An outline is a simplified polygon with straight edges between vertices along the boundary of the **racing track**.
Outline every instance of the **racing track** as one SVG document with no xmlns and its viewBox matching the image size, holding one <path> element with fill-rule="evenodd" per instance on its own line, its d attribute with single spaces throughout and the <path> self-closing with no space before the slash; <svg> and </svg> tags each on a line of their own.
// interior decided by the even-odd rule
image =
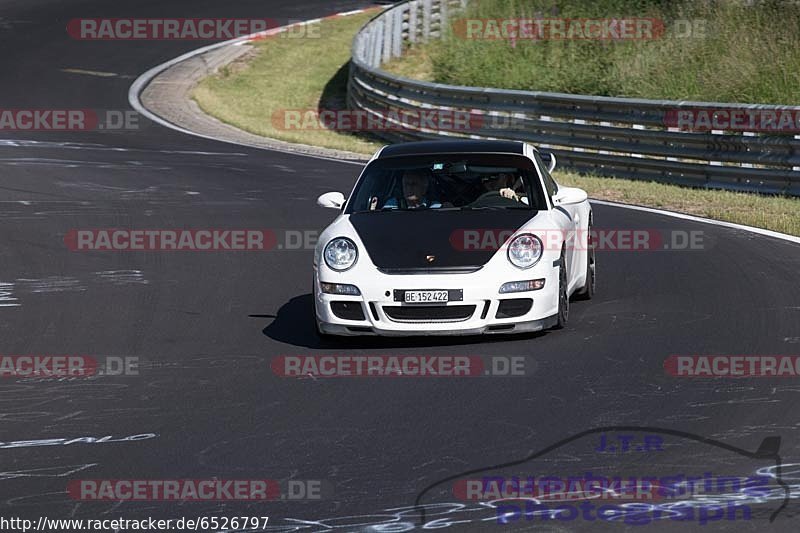
<svg viewBox="0 0 800 533">
<path fill-rule="evenodd" d="M 141 131 L 121 133 L 0 134 L 0 281 L 18 306 L 0 307 L 0 353 L 138 356 L 143 362 L 140 376 L 69 382 L 0 381 L 0 442 L 155 434 L 137 441 L 0 448 L 0 516 L 130 518 L 245 514 L 271 517 L 275 524 L 365 514 L 412 504 L 420 490 L 451 474 L 515 459 L 578 432 L 607 425 L 648 425 L 690 432 L 754 451 L 765 436 L 781 435 L 783 463 L 800 463 L 800 384 L 794 379 L 731 380 L 680 380 L 665 376 L 661 362 L 670 354 L 800 354 L 800 246 L 737 230 L 604 205 L 595 205 L 595 224 L 601 228 L 703 231 L 707 249 L 692 252 L 600 253 L 599 292 L 593 302 L 574 302 L 567 330 L 528 337 L 440 340 L 361 340 L 346 344 L 319 344 L 313 333 L 310 311 L 310 251 L 276 251 L 268 253 L 72 253 L 64 246 L 63 235 L 72 228 L 231 228 L 322 229 L 334 213 L 314 206 L 316 196 L 330 190 L 349 190 L 359 168 L 354 165 L 197 139 L 144 121 Z M 0 0 L 1 108 L 127 108 L 127 87 L 144 70 L 203 44 L 188 42 L 77 42 L 63 31 L 67 20 L 77 17 L 270 17 L 282 21 L 314 17 L 365 6 L 361 1 L 150 0 L 141 2 Z M 536 373 L 525 378 L 456 380 L 419 379 L 287 380 L 271 374 L 270 360 L 277 355 L 322 353 L 520 355 L 536 361 Z M 328 479 L 336 489 L 330 501 L 249 504 L 77 503 L 64 494 L 68 479 L 212 478 Z M 547 463 L 552 472 L 586 469 L 595 459 L 577 454 Z M 700 469 L 708 457 L 692 455 L 670 464 L 646 459 L 658 472 L 694 464 Z M 774 531 L 794 531 L 795 503 L 771 526 Z M 498 525 L 456 524 L 450 530 L 494 530 Z M 62 72 L 69 68 L 114 73 L 107 77 Z M 763 524 L 738 523 L 740 529 L 760 530 Z M 364 518 L 338 524 L 381 521 Z"/>
</svg>

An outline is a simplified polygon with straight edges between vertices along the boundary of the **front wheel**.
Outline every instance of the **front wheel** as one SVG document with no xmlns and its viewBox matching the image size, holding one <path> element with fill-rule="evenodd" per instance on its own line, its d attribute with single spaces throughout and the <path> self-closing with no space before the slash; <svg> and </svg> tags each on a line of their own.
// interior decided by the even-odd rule
<svg viewBox="0 0 800 533">
<path fill-rule="evenodd" d="M 587 266 L 586 271 L 586 281 L 584 287 L 577 291 L 576 295 L 576 299 L 581 300 L 591 300 L 595 293 L 596 278 L 595 269 L 595 249 L 592 237 L 592 224 L 590 219 L 590 223 L 587 229 L 587 255 L 586 262 Z"/>
<path fill-rule="evenodd" d="M 562 248 L 559 264 L 559 296 L 557 321 L 553 328 L 554 329 L 562 329 L 565 327 L 568 320 L 569 310 L 568 283 L 565 256 L 564 250 Z"/>
</svg>

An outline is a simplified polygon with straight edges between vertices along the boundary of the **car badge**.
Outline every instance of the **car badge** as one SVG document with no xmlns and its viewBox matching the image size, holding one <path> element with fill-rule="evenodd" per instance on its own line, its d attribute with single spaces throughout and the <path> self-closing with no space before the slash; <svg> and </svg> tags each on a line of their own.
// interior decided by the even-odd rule
<svg viewBox="0 0 800 533">
<path fill-rule="evenodd" d="M 433 263 L 435 261 L 436 257 L 433 255 L 427 255 L 426 257 L 426 261 L 429 263 Z"/>
</svg>

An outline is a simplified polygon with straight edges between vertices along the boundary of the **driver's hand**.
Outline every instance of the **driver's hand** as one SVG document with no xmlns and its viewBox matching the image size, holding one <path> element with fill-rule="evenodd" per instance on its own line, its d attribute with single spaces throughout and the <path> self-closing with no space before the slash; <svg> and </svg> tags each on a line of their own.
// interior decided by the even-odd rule
<svg viewBox="0 0 800 533">
<path fill-rule="evenodd" d="M 504 188 L 499 190 L 499 192 L 502 197 L 519 201 L 519 196 L 510 188 Z"/>
</svg>

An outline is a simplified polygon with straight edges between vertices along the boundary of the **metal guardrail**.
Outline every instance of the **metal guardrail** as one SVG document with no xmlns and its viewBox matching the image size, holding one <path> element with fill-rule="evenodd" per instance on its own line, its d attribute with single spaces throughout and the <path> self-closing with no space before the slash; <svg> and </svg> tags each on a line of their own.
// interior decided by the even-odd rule
<svg viewBox="0 0 800 533">
<path fill-rule="evenodd" d="M 456 86 L 419 81 L 395 76 L 380 68 L 386 61 L 401 57 L 411 44 L 441 37 L 450 16 L 466 6 L 466 0 L 411 0 L 384 11 L 364 26 L 354 39 L 348 85 L 348 107 L 390 122 L 393 113 L 412 113 L 422 110 L 460 110 L 483 118 L 467 131 L 405 127 L 377 133 L 389 142 L 460 137 L 524 140 L 556 154 L 560 165 L 580 171 L 609 176 L 658 181 L 691 186 L 800 196 L 800 135 L 751 132 L 687 131 L 669 126 L 665 118 L 679 111 L 799 111 L 798 107 L 618 98 Z"/>
</svg>

